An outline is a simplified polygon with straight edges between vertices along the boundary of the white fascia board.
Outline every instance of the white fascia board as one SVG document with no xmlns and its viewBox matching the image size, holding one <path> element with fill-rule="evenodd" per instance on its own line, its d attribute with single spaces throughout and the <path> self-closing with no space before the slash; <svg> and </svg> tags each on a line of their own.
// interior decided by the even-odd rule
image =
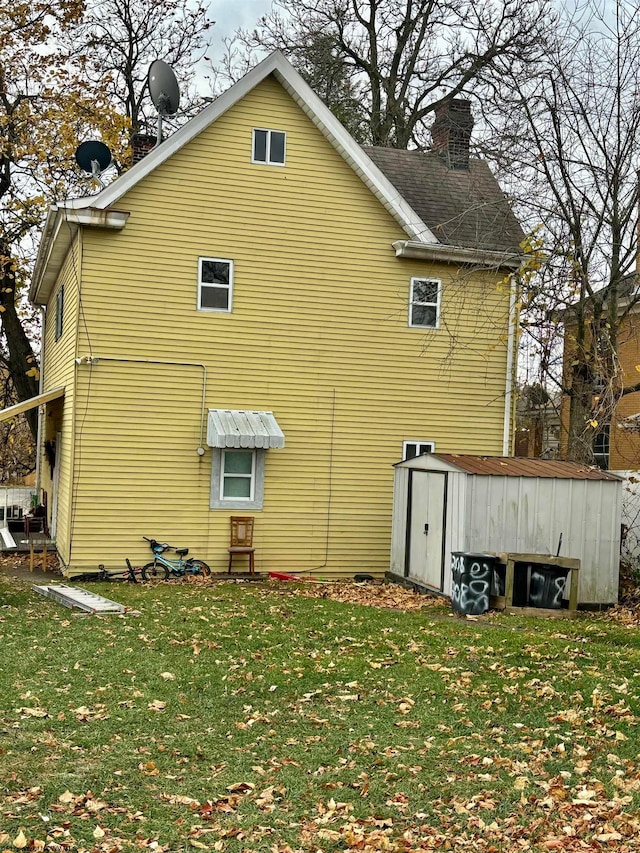
<svg viewBox="0 0 640 853">
<path fill-rule="evenodd" d="M 272 73 L 321 132 L 358 175 L 413 240 L 438 245 L 438 240 L 409 204 L 402 197 L 393 185 L 365 153 L 280 51 L 275 51 L 170 137 L 155 148 L 123 175 L 96 196 L 65 202 L 59 206 L 76 209 L 87 207 L 105 209 L 118 201 L 124 194 L 237 103 Z"/>
<path fill-rule="evenodd" d="M 486 251 L 471 248 L 440 244 L 431 245 L 422 241 L 408 240 L 395 241 L 392 245 L 397 257 L 424 260 L 440 261 L 478 266 L 489 269 L 507 268 L 517 270 L 526 257 L 514 252 Z"/>
<path fill-rule="evenodd" d="M 120 230 L 125 226 L 129 213 L 125 211 L 115 210 L 100 210 L 92 207 L 78 210 L 52 205 L 48 214 L 33 273 L 29 296 L 34 304 L 46 305 L 51 292 L 68 251 L 72 244 L 79 226 L 84 226 Z"/>
</svg>

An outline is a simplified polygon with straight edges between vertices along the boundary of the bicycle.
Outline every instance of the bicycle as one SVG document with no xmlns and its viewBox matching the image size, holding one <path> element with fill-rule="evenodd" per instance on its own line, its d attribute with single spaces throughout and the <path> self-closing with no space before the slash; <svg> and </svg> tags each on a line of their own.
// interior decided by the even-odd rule
<svg viewBox="0 0 640 853">
<path fill-rule="evenodd" d="M 74 576 L 72 580 L 81 582 L 94 581 L 98 582 L 111 581 L 125 581 L 135 583 L 139 583 L 138 579 L 142 574 L 142 569 L 138 566 L 134 568 L 128 558 L 125 558 L 127 567 L 126 569 L 106 569 L 104 564 L 99 564 L 97 572 L 79 574 Z"/>
<path fill-rule="evenodd" d="M 204 561 L 193 558 L 184 559 L 188 553 L 189 548 L 176 548 L 166 543 L 160 543 L 156 540 L 142 536 L 147 541 L 154 554 L 154 560 L 141 568 L 143 580 L 167 580 L 170 576 L 179 577 L 190 574 L 207 576 L 211 574 L 210 568 Z M 168 550 L 174 550 L 178 557 L 177 561 L 169 559 L 162 554 Z"/>
</svg>

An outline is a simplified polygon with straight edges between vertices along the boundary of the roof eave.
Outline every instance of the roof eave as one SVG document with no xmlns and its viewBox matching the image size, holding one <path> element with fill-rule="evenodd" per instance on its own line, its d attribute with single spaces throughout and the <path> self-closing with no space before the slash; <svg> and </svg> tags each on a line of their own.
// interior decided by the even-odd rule
<svg viewBox="0 0 640 853">
<path fill-rule="evenodd" d="M 521 254 L 511 251 L 482 250 L 478 249 L 441 244 L 430 244 L 413 240 L 399 240 L 392 244 L 397 257 L 402 258 L 460 263 L 488 269 L 509 269 L 514 271 L 519 268 L 524 259 Z"/>
<path fill-rule="evenodd" d="M 46 305 L 63 263 L 80 226 L 94 227 L 112 230 L 121 230 L 125 225 L 129 216 L 127 211 L 112 209 L 98 209 L 93 207 L 78 209 L 53 205 L 48 214 L 33 273 L 29 295 L 30 300 L 35 304 Z"/>
<path fill-rule="evenodd" d="M 438 244 L 437 238 L 384 174 L 361 148 L 281 52 L 275 51 L 271 54 L 170 137 L 150 152 L 130 169 L 96 196 L 63 203 L 59 206 L 76 209 L 90 206 L 103 209 L 115 203 L 138 182 L 205 129 L 238 102 L 269 75 L 273 74 L 276 78 L 330 143 L 347 162 L 411 238 L 424 243 Z"/>
</svg>

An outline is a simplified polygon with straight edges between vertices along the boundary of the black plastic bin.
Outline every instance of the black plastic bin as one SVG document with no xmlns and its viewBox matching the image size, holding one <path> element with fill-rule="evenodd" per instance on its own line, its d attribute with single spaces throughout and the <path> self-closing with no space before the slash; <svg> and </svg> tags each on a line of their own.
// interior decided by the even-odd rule
<svg viewBox="0 0 640 853">
<path fill-rule="evenodd" d="M 482 553 L 458 552 L 452 552 L 452 610 L 462 615 L 479 615 L 489 610 L 490 599 L 494 569 L 498 557 Z"/>
<path fill-rule="evenodd" d="M 563 595 L 569 570 L 565 568 L 544 564 L 532 564 L 530 568 L 529 590 L 528 605 L 534 607 L 552 609 L 558 609 L 562 608 Z"/>
</svg>

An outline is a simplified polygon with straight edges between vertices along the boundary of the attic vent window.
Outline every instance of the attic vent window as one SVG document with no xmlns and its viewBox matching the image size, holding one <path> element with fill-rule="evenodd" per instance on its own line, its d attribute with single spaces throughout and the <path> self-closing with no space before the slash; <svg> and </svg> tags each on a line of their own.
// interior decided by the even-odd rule
<svg viewBox="0 0 640 853">
<path fill-rule="evenodd" d="M 253 129 L 253 149 L 252 162 L 273 165 L 278 165 L 283 166 L 285 161 L 286 134 L 280 131 L 265 129 Z"/>
</svg>

